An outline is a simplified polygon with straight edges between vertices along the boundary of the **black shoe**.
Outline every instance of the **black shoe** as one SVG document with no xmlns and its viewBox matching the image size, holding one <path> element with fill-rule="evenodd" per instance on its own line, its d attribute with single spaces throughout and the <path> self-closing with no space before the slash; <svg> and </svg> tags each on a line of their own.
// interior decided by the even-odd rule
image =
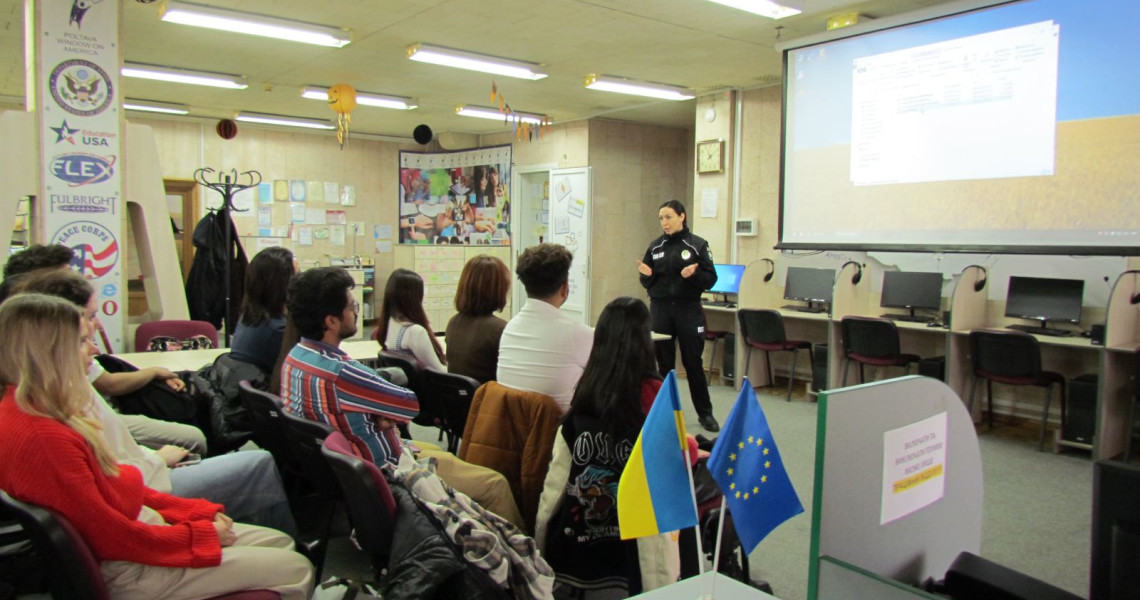
<svg viewBox="0 0 1140 600">
<path fill-rule="evenodd" d="M 715 417 L 711 414 L 707 414 L 705 415 L 701 415 L 698 420 L 701 427 L 710 432 L 719 432 L 720 427 Z"/>
</svg>

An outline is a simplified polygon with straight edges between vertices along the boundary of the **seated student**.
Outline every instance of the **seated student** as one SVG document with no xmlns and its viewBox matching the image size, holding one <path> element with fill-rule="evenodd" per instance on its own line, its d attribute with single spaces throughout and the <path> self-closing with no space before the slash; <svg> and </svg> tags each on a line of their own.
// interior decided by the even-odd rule
<svg viewBox="0 0 1140 600">
<path fill-rule="evenodd" d="M 297 272 L 297 263 L 292 252 L 284 247 L 270 247 L 257 253 L 250 262 L 246 271 L 245 286 L 239 321 L 230 344 L 232 359 L 256 365 L 268 374 L 272 370 L 280 348 L 285 327 L 285 301 L 289 279 Z"/>
<path fill-rule="evenodd" d="M 474 378 L 482 384 L 495 379 L 501 337 L 507 322 L 492 313 L 505 309 L 511 280 L 509 268 L 498 258 L 484 254 L 475 257 L 467 262 L 461 274 L 455 297 L 455 306 L 458 313 L 449 320 L 446 329 L 447 348 L 446 353 L 448 371 Z"/>
<path fill-rule="evenodd" d="M 422 278 L 415 272 L 400 268 L 392 272 L 386 285 L 381 308 L 377 337 L 384 352 L 411 359 L 418 368 L 446 372 L 442 350 L 435 336 L 423 307 L 424 287 Z"/>
<path fill-rule="evenodd" d="M 206 454 L 207 444 L 204 434 L 193 426 L 154 419 L 141 415 L 121 415 L 135 440 L 149 447 L 158 448 L 170 443 L 200 454 Z M 61 270 L 67 270 L 70 266 L 73 254 L 71 249 L 59 244 L 45 246 L 36 244 L 10 257 L 4 268 L 4 282 L 0 286 L 0 303 L 11 293 L 23 277 L 34 272 Z M 175 373 L 160 367 L 153 367 L 127 373 L 109 373 L 96 366 L 99 372 L 95 375 L 94 385 L 99 392 L 108 396 L 122 395 L 138 390 L 152 381 L 163 381 L 174 390 L 184 389 L 184 384 Z M 86 308 L 93 318 L 97 311 L 97 305 Z"/>
<path fill-rule="evenodd" d="M 99 431 L 100 425 L 90 415 L 89 387 L 84 385 L 85 335 L 81 310 L 67 300 L 36 294 L 21 294 L 0 305 L 0 338 L 5 340 L 5 357 L 0 363 L 0 382 L 5 387 L 0 409 L 0 487 L 17 498 L 59 512 L 76 528 L 99 562 L 110 596 L 119 599 L 185 599 L 209 597 L 237 591 L 263 589 L 274 591 L 287 600 L 307 599 L 313 588 L 313 565 L 294 551 L 290 537 L 267 528 L 234 523 L 218 503 L 174 497 L 146 487 L 137 468 L 118 463 Z"/>
<path fill-rule="evenodd" d="M 123 416 L 116 414 L 96 390 L 88 386 L 91 402 L 90 416 L 100 422 L 103 437 L 116 461 L 131 465 L 141 471 L 145 486 L 185 498 L 205 498 L 225 505 L 230 515 L 238 518 L 241 522 L 271 527 L 292 535 L 297 531 L 273 456 L 262 450 L 243 451 L 205 459 L 198 464 L 176 467 L 188 454 L 188 449 L 174 445 L 166 445 L 155 451 L 139 446 L 124 423 Z M 86 336 L 94 333 L 99 326 L 95 308 L 97 298 L 92 287 L 84 277 L 70 270 L 50 270 L 25 275 L 13 290 L 18 293 L 36 293 L 61 298 L 83 309 L 83 323 Z M 103 372 L 95 360 L 87 364 L 89 382 Z M 97 351 L 93 344 L 89 347 L 93 356 Z"/>
<path fill-rule="evenodd" d="M 418 413 L 419 404 L 413 392 L 388 381 L 366 366 L 350 358 L 339 346 L 342 341 L 355 335 L 358 307 L 350 292 L 355 282 L 343 268 L 327 267 L 304 271 L 292 280 L 288 295 L 288 313 L 302 338 L 284 360 L 280 376 L 281 396 L 286 411 L 309 419 L 331 425 L 345 435 L 357 455 L 376 464 L 396 463 L 402 453 L 416 450 L 416 446 L 401 441 L 395 424 L 408 422 Z M 497 472 L 459 460 L 453 454 L 424 446 L 418 456 L 435 459 L 440 478 L 484 507 L 521 528 L 523 521 L 505 478 Z"/>
<path fill-rule="evenodd" d="M 661 384 L 650 334 L 649 310 L 641 300 L 625 297 L 610 302 L 599 316 L 591 354 L 562 425 L 556 437 L 553 456 L 539 504 L 535 538 L 539 548 L 554 569 L 558 581 L 576 588 L 623 587 L 632 595 L 671 583 L 679 576 L 679 555 L 676 541 L 670 533 L 626 542 L 620 539 L 616 504 L 618 481 Z M 695 440 L 690 440 L 690 451 L 695 451 Z"/>
<path fill-rule="evenodd" d="M 557 244 L 545 243 L 526 249 L 519 258 L 516 272 L 526 291 L 527 301 L 519 312 L 505 326 L 500 343 L 497 367 L 497 382 L 508 387 L 550 395 L 565 412 L 569 406 L 574 390 L 590 355 L 593 333 L 590 327 L 564 314 L 559 310 L 569 296 L 569 271 L 573 257 L 569 250 Z"/>
</svg>

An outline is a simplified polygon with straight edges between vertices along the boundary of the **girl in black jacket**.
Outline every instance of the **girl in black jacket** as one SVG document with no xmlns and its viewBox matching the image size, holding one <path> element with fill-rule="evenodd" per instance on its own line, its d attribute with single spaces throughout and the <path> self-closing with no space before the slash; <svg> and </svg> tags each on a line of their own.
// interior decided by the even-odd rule
<svg viewBox="0 0 1140 600">
<path fill-rule="evenodd" d="M 711 432 L 719 431 L 719 426 L 713 414 L 702 362 L 705 326 L 704 315 L 700 300 L 702 293 L 712 287 L 717 277 L 707 242 L 691 233 L 687 227 L 685 206 L 676 200 L 670 200 L 659 207 L 659 218 L 664 234 L 651 243 L 644 256 L 638 263 L 641 284 L 646 288 L 651 301 L 652 331 L 672 336 L 672 341 L 656 343 L 657 358 L 661 373 L 666 375 L 675 365 L 675 343 L 679 343 L 691 397 L 702 427 Z"/>
</svg>

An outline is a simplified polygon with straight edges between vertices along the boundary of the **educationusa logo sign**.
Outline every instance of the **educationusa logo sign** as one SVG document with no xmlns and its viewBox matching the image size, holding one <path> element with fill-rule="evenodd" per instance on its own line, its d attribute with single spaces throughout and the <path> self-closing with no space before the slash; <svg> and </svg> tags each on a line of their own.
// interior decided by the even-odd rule
<svg viewBox="0 0 1140 600">
<path fill-rule="evenodd" d="M 111 147 L 110 141 L 116 138 L 118 134 L 111 132 L 95 131 L 70 127 L 65 118 L 58 127 L 50 127 L 48 128 L 56 134 L 55 143 L 58 144 L 65 142 L 73 146 L 80 144 L 86 146 L 94 146 Z"/>
<path fill-rule="evenodd" d="M 117 159 L 116 155 L 107 157 L 84 153 L 70 153 L 54 156 L 51 165 L 51 172 L 57 178 L 68 183 L 70 187 L 76 187 L 108 181 L 114 173 L 113 167 Z"/>
<path fill-rule="evenodd" d="M 66 111 L 77 116 L 92 116 L 100 114 L 110 105 L 113 93 L 111 79 L 99 65 L 83 59 L 71 59 L 61 63 L 52 70 L 49 79 L 50 93 L 57 104 Z"/>
<path fill-rule="evenodd" d="M 73 253 L 71 267 L 89 279 L 95 279 L 110 273 L 118 263 L 119 249 L 115 236 L 103 225 L 89 221 L 80 221 L 65 225 L 52 236 L 50 243 L 64 245 L 72 249 Z"/>
<path fill-rule="evenodd" d="M 58 194 L 49 194 L 51 212 L 88 213 L 105 213 L 110 212 L 114 215 L 117 196 Z"/>
</svg>

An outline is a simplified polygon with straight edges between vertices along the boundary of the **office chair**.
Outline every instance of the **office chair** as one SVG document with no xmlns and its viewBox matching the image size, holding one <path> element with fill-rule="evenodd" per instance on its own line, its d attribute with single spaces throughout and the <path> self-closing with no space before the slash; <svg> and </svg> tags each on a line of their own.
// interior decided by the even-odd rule
<svg viewBox="0 0 1140 600">
<path fill-rule="evenodd" d="M 1040 348 L 1037 340 L 1030 334 L 1014 331 L 975 330 L 969 333 L 973 372 L 975 377 L 972 383 L 968 408 L 972 410 L 978 379 L 985 379 L 988 404 L 988 425 L 993 429 L 993 397 L 992 386 L 994 382 L 1017 386 L 1029 385 L 1045 388 L 1045 397 L 1039 435 L 1039 451 L 1043 451 L 1053 384 L 1059 385 L 1060 393 L 1062 430 L 1065 426 L 1066 390 L 1064 377 L 1060 373 L 1042 370 Z"/>
<path fill-rule="evenodd" d="M 162 320 L 143 323 L 136 329 L 134 345 L 136 352 L 146 352 L 149 344 L 153 338 L 161 336 L 170 337 L 176 340 L 184 340 L 196 336 L 203 336 L 209 339 L 215 349 L 219 347 L 218 330 L 210 323 L 205 321 L 183 320 Z"/>
<path fill-rule="evenodd" d="M 788 386 L 786 400 L 790 401 L 794 382 L 795 368 L 799 349 L 807 349 L 810 361 L 812 344 L 805 340 L 787 340 L 781 313 L 774 310 L 743 309 L 738 311 L 738 317 L 741 334 L 747 347 L 745 374 L 750 373 L 750 364 L 753 348 L 764 351 L 769 383 L 774 386 L 770 357 L 770 352 L 792 352 L 792 359 L 788 379 Z"/>
<path fill-rule="evenodd" d="M 28 535 L 36 552 L 40 555 L 49 574 L 48 580 L 51 590 L 51 596 L 56 600 L 110 600 L 99 563 L 79 533 L 67 519 L 52 510 L 33 504 L 20 501 L 0 490 L 0 511 L 19 522 Z M 213 597 L 213 600 L 263 600 L 280 599 L 280 594 L 265 590 L 234 592 Z"/>
<path fill-rule="evenodd" d="M 339 482 L 331 467 L 322 454 L 322 446 L 325 439 L 336 430 L 330 425 L 309 420 L 303 417 L 282 411 L 286 433 L 291 443 L 292 452 L 297 459 L 301 472 L 311 484 L 325 511 L 322 530 L 316 550 L 310 557 L 315 569 L 315 580 L 320 582 L 327 548 L 332 535 L 333 522 L 344 499 Z"/>
<path fill-rule="evenodd" d="M 397 504 L 383 472 L 375 464 L 357 457 L 347 439 L 339 432 L 334 432 L 325 439 L 321 452 L 338 480 L 354 529 L 354 539 L 361 549 L 370 556 L 375 581 L 379 581 L 387 567 L 397 513 Z"/>
<path fill-rule="evenodd" d="M 420 373 L 417 392 L 422 414 L 426 405 L 430 411 L 435 411 L 432 424 L 440 429 L 441 433 L 447 437 L 447 451 L 457 454 L 475 392 L 481 386 L 477 380 L 463 375 L 425 370 Z"/>
<path fill-rule="evenodd" d="M 920 360 L 920 356 L 901 352 L 898 333 L 896 325 L 890 320 L 876 318 L 847 316 L 841 319 L 842 345 L 845 357 L 841 383 L 846 386 L 849 366 L 852 361 L 859 363 L 860 383 L 865 382 L 864 365 L 885 367 L 890 366 L 902 367 L 909 373 L 910 364 L 917 364 Z"/>
</svg>

